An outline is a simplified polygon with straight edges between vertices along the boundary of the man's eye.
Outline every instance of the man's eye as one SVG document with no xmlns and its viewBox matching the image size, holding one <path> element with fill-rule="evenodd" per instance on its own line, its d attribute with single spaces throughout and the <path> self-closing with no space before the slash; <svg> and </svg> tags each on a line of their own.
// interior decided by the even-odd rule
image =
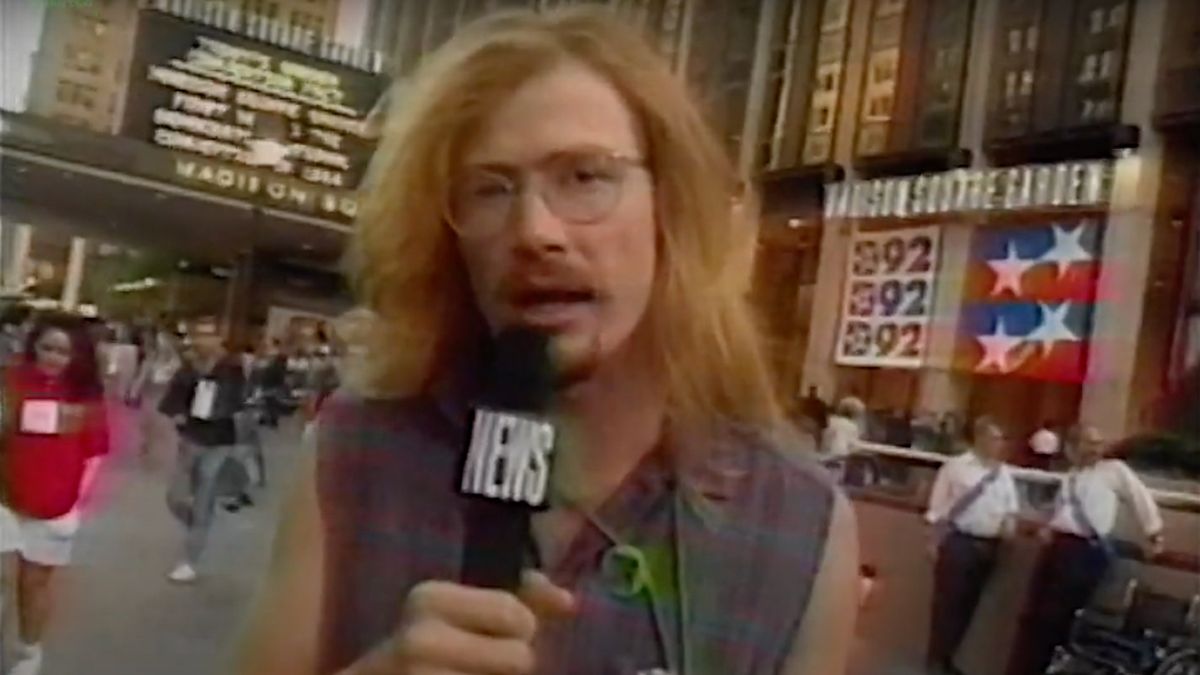
<svg viewBox="0 0 1200 675">
<path fill-rule="evenodd" d="M 584 184 L 597 181 L 607 180 L 611 177 L 606 174 L 597 171 L 589 170 L 576 170 L 571 177 L 574 182 Z"/>
<path fill-rule="evenodd" d="M 475 198 L 494 198 L 508 195 L 511 191 L 507 184 L 496 182 L 480 183 L 474 185 L 469 189 L 468 194 Z"/>
<path fill-rule="evenodd" d="M 564 173 L 566 184 L 580 186 L 587 186 L 595 184 L 614 182 L 617 177 L 616 172 L 613 168 L 604 166 L 599 162 L 588 162 L 569 167 Z"/>
</svg>

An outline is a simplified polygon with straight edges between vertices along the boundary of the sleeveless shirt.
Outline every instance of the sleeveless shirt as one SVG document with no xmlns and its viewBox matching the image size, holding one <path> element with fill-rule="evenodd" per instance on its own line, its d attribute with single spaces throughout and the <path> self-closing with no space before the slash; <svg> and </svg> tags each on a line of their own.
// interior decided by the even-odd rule
<svg viewBox="0 0 1200 675">
<path fill-rule="evenodd" d="M 818 466 L 782 436 L 731 425 L 702 435 L 671 433 L 672 452 L 649 456 L 588 520 L 560 562 L 546 573 L 577 595 L 578 612 L 567 621 L 544 627 L 538 637 L 539 675 L 770 675 L 780 672 L 805 612 L 822 558 L 835 490 Z M 458 580 L 463 544 L 465 500 L 455 490 L 469 432 L 469 389 L 447 387 L 428 395 L 402 400 L 368 400 L 340 392 L 326 403 L 319 426 L 317 490 L 326 547 L 318 673 L 335 673 L 367 653 L 397 630 L 407 592 L 423 580 Z M 683 455 L 702 459 L 687 463 L 666 459 Z"/>
</svg>

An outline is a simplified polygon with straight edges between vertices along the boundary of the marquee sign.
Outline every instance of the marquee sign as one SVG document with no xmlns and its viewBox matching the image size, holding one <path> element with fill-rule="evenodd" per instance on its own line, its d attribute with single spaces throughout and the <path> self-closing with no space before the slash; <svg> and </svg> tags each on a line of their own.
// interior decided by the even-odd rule
<svg viewBox="0 0 1200 675">
<path fill-rule="evenodd" d="M 842 316 L 834 361 L 842 365 L 901 368 L 918 368 L 923 364 L 934 303 L 935 278 L 939 257 L 940 229 L 935 226 L 877 232 L 856 232 L 847 264 Z"/>
<path fill-rule="evenodd" d="M 1112 188 L 1112 162 L 1107 159 L 1042 165 L 1028 165 L 1008 168 L 960 169 L 942 173 L 841 182 L 826 186 L 825 218 L 908 218 L 956 212 L 983 212 L 1052 207 L 1102 207 L 1108 203 Z"/>
<path fill-rule="evenodd" d="M 121 133 L 176 151 L 172 180 L 235 197 L 250 199 L 271 206 L 344 220 L 352 219 L 356 210 L 353 197 L 374 146 L 364 121 L 382 91 L 383 80 L 360 70 L 253 40 L 247 37 L 151 10 L 141 12 Z"/>
</svg>

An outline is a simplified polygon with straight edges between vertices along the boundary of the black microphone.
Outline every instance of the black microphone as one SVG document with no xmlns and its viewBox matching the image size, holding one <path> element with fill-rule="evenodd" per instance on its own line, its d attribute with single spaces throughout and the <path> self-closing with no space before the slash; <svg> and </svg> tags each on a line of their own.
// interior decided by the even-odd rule
<svg viewBox="0 0 1200 675">
<path fill-rule="evenodd" d="M 462 470 L 459 491 L 468 498 L 461 579 L 465 585 L 514 591 L 519 587 L 525 552 L 530 542 L 530 520 L 532 512 L 546 507 L 549 488 L 551 455 L 554 449 L 556 430 L 546 416 L 554 390 L 554 369 L 550 359 L 548 335 L 528 329 L 508 329 L 496 336 L 491 346 L 490 365 L 473 415 L 470 439 Z"/>
</svg>

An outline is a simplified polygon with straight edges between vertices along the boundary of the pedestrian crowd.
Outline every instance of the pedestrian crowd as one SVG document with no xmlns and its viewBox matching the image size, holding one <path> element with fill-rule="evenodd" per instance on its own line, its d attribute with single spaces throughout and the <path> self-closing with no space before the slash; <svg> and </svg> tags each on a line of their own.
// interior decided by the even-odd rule
<svg viewBox="0 0 1200 675">
<path fill-rule="evenodd" d="M 71 563 L 73 545 L 81 525 L 92 515 L 96 481 L 106 457 L 129 449 L 146 471 L 166 467 L 166 505 L 184 531 L 179 562 L 166 576 L 172 583 L 187 584 L 198 580 L 202 557 L 217 513 L 222 509 L 233 513 L 255 504 L 256 494 L 267 486 L 267 467 L 261 429 L 274 429 L 296 414 L 309 424 L 340 380 L 345 350 L 335 337 L 318 332 L 311 340 L 288 346 L 273 337 L 238 352 L 228 349 L 216 319 L 201 318 L 170 325 L 136 326 L 13 305 L 0 316 L 0 624 L 0 675 L 35 675 L 41 670 L 43 637 L 53 614 L 55 580 L 60 570 Z M 130 418 L 137 433 L 126 428 Z"/>
</svg>

